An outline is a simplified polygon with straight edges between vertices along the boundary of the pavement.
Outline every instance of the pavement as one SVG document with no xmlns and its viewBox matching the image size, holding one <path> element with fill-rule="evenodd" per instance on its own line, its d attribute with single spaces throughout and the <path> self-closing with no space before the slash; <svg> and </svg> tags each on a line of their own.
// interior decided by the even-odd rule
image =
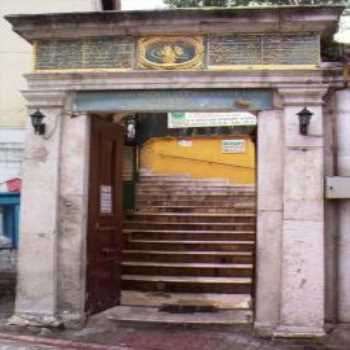
<svg viewBox="0 0 350 350">
<path fill-rule="evenodd" d="M 13 308 L 13 297 L 8 296 L 0 298 L 0 350 L 53 350 L 60 349 L 83 350 L 208 350 L 350 350 L 350 325 L 339 326 L 333 329 L 326 338 L 320 340 L 284 339 L 258 338 L 251 327 L 213 327 L 200 328 L 180 326 L 121 324 L 110 320 L 107 313 L 102 313 L 91 318 L 84 329 L 76 330 L 52 329 L 41 329 L 33 327 L 21 328 L 8 326 L 5 319 L 11 315 Z"/>
<path fill-rule="evenodd" d="M 58 349 L 54 347 L 40 347 L 36 345 L 31 346 L 25 343 L 15 342 L 10 342 L 1 340 L 0 349 L 3 350 L 47 350 L 54 350 Z"/>
</svg>

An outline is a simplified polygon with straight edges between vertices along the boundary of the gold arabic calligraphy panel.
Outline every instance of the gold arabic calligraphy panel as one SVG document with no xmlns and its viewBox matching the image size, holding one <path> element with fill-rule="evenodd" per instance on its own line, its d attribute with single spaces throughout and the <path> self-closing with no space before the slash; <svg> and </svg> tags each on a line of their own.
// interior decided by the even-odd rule
<svg viewBox="0 0 350 350">
<path fill-rule="evenodd" d="M 204 57 L 204 46 L 202 37 L 183 37 L 174 36 L 170 37 L 154 37 L 142 38 L 138 40 L 138 51 L 137 64 L 138 68 L 164 70 L 200 69 L 203 65 Z"/>
</svg>

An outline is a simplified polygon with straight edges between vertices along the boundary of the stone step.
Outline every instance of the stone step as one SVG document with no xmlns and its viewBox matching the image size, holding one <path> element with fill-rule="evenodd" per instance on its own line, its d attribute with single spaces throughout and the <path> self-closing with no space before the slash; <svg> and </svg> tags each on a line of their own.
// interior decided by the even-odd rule
<svg viewBox="0 0 350 350">
<path fill-rule="evenodd" d="M 250 310 L 252 307 L 252 297 L 248 294 L 228 294 L 206 293 L 201 294 L 183 293 L 160 293 L 156 291 L 154 292 L 126 291 L 122 291 L 121 296 L 121 304 L 125 306 L 148 306 L 159 307 L 163 305 L 195 306 L 201 307 L 205 306 L 214 308 L 216 311 L 233 309 L 240 310 Z"/>
<path fill-rule="evenodd" d="M 248 277 L 202 277 L 172 276 L 155 276 L 133 275 L 126 275 L 122 274 L 122 290 L 154 291 L 176 293 L 229 293 L 240 294 L 251 293 L 252 287 L 252 279 Z"/>
<path fill-rule="evenodd" d="M 184 176 L 179 177 L 173 176 L 138 176 L 138 183 L 140 184 L 151 185 L 155 183 L 164 184 L 177 184 L 175 183 L 182 184 L 188 183 L 196 185 L 196 184 L 203 185 L 215 185 L 228 186 L 240 188 L 256 188 L 256 185 L 253 183 L 239 183 L 233 182 L 228 179 L 212 178 L 196 178 Z"/>
<path fill-rule="evenodd" d="M 122 263 L 122 273 L 129 275 L 162 276 L 182 276 L 205 277 L 252 277 L 253 269 L 253 264 L 210 264 L 188 263 L 168 263 L 146 262 L 133 262 L 127 261 Z"/>
<path fill-rule="evenodd" d="M 137 184 L 139 186 L 152 187 L 165 186 L 163 187 L 174 186 L 184 186 L 188 187 L 188 186 L 192 187 L 201 186 L 214 188 L 218 186 L 219 187 L 226 186 L 244 190 L 245 189 L 250 190 L 255 189 L 255 186 L 238 185 L 223 181 L 211 180 L 202 180 L 184 179 L 180 180 L 176 179 L 170 180 L 164 180 L 160 178 L 156 180 L 146 180 L 142 179 L 138 179 Z"/>
<path fill-rule="evenodd" d="M 205 178 L 199 179 L 201 178 L 195 178 L 184 176 L 179 177 L 173 176 L 139 176 L 138 180 L 138 184 L 145 185 L 151 185 L 155 184 L 160 185 L 177 184 L 182 185 L 186 184 L 211 186 L 212 185 L 227 186 L 240 188 L 245 189 L 254 189 L 257 187 L 253 184 L 247 184 L 233 183 L 227 179 Z"/>
<path fill-rule="evenodd" d="M 153 183 L 155 184 L 149 184 L 137 183 L 136 186 L 137 190 L 142 191 L 146 191 L 146 192 L 150 191 L 159 190 L 171 191 L 171 190 L 175 191 L 179 191 L 194 190 L 207 192 L 214 191 L 231 191 L 239 193 L 256 193 L 255 188 L 252 188 L 236 186 L 225 185 L 214 183 L 216 184 L 208 184 L 190 183 L 174 184 L 170 183 L 166 184 L 165 183 L 161 184 Z"/>
<path fill-rule="evenodd" d="M 147 213 L 142 213 L 134 212 L 136 213 L 126 215 L 126 220 L 131 221 L 147 221 L 151 222 L 184 223 L 218 223 L 256 223 L 256 216 L 253 214 L 228 214 L 216 213 L 212 214 L 206 213 Z"/>
<path fill-rule="evenodd" d="M 143 191 L 151 191 L 155 189 L 164 190 L 183 190 L 190 189 L 207 191 L 218 190 L 230 190 L 238 192 L 250 192 L 255 193 L 256 191 L 255 187 L 251 187 L 235 185 L 225 184 L 220 183 L 216 182 L 198 182 L 189 181 L 185 182 L 171 182 L 165 183 L 167 182 L 158 183 L 154 182 L 146 183 L 139 182 L 135 185 L 137 189 Z"/>
<path fill-rule="evenodd" d="M 181 188 L 187 189 L 191 188 L 195 189 L 216 190 L 224 189 L 235 190 L 238 192 L 242 191 L 243 192 L 256 192 L 255 186 L 236 185 L 228 183 L 215 182 L 211 181 L 203 181 L 203 182 L 187 180 L 181 181 L 163 181 L 161 180 L 149 182 L 143 182 L 138 180 L 136 184 L 136 188 L 140 189 L 149 190 L 157 188 L 164 189 L 183 189 Z"/>
<path fill-rule="evenodd" d="M 169 212 L 176 213 L 220 213 L 227 214 L 234 213 L 241 214 L 239 213 L 256 214 L 256 205 L 254 204 L 240 205 L 239 203 L 237 204 L 225 207 L 199 206 L 180 206 L 176 205 L 172 206 L 148 206 L 141 208 L 137 208 L 137 212 L 142 213 L 149 213 L 154 212 L 165 213 Z"/>
<path fill-rule="evenodd" d="M 131 239 L 135 239 L 170 240 L 197 240 L 202 239 L 206 241 L 213 240 L 237 241 L 241 240 L 246 241 L 255 241 L 255 231 L 235 231 L 231 232 L 223 231 L 205 231 L 185 230 L 181 231 L 177 230 L 157 230 L 127 229 L 122 232 Z"/>
<path fill-rule="evenodd" d="M 133 325 L 137 324 L 142 325 L 148 325 L 152 324 L 157 325 L 176 325 L 207 326 L 228 325 L 226 326 L 249 325 L 253 322 L 253 312 L 250 310 L 221 310 L 218 312 L 199 312 L 182 314 L 176 313 L 161 312 L 157 307 L 129 306 L 119 306 L 110 310 L 107 317 L 111 321 L 117 322 L 119 324 L 129 324 Z"/>
<path fill-rule="evenodd" d="M 128 240 L 126 248 L 129 250 L 151 250 L 186 251 L 215 251 L 220 252 L 233 251 L 237 251 L 244 252 L 242 251 L 254 252 L 255 242 L 249 241 L 237 241 L 233 242 L 225 241 L 210 241 L 198 240 L 194 241 L 162 240 L 154 240 L 148 239 L 146 240 L 137 239 L 133 240 Z"/>
<path fill-rule="evenodd" d="M 136 208 L 145 208 L 153 206 L 181 206 L 199 207 L 204 206 L 214 208 L 234 208 L 237 206 L 251 206 L 256 207 L 256 200 L 248 198 L 240 199 L 237 198 L 233 200 L 220 200 L 207 198 L 206 201 L 193 197 L 189 199 L 174 199 L 176 200 L 159 198 L 153 199 L 148 199 L 146 198 L 141 200 L 136 197 Z"/>
<path fill-rule="evenodd" d="M 238 205 L 256 205 L 256 201 L 254 198 L 242 197 L 235 197 L 233 198 L 225 196 L 218 198 L 216 196 L 203 198 L 202 196 L 176 196 L 172 197 L 156 196 L 144 196 L 140 198 L 136 196 L 136 207 L 155 206 L 199 206 L 204 205 L 214 207 L 230 207 Z"/>
<path fill-rule="evenodd" d="M 256 199 L 255 193 L 238 193 L 234 191 L 211 191 L 193 190 L 190 189 L 186 190 L 178 191 L 174 190 L 170 190 L 166 191 L 156 190 L 147 192 L 143 191 L 137 191 L 135 195 L 141 199 L 148 198 L 154 199 L 154 197 L 169 198 L 173 198 L 175 197 L 180 199 L 184 196 L 191 196 L 196 198 L 200 198 L 204 199 L 209 198 L 209 199 L 216 198 L 221 200 L 228 196 L 229 200 L 233 198 L 248 199 L 252 201 Z"/>
<path fill-rule="evenodd" d="M 139 181 L 142 182 L 147 182 L 164 181 L 186 181 L 193 180 L 193 178 L 189 175 L 174 175 L 168 174 L 161 175 L 163 174 L 157 174 L 145 175 L 141 174 L 143 175 L 139 175 Z"/>
<path fill-rule="evenodd" d="M 124 221 L 124 229 L 148 229 L 165 230 L 169 229 L 171 230 L 175 229 L 180 230 L 196 230 L 200 231 L 202 230 L 235 231 L 251 231 L 255 230 L 255 223 L 243 223 L 239 222 L 233 223 L 207 222 L 195 223 L 191 222 L 187 223 L 177 222 L 161 222 L 139 221 Z"/>
<path fill-rule="evenodd" d="M 250 294 L 252 289 L 256 220 L 256 189 L 254 185 L 235 185 L 224 179 L 194 179 L 187 175 L 155 174 L 145 172 L 139 179 L 136 192 L 136 211 L 127 213 L 124 227 L 122 261 L 122 285 L 124 290 L 128 291 L 164 293 L 211 293 Z"/>
<path fill-rule="evenodd" d="M 140 200 L 147 199 L 160 199 L 158 198 L 167 199 L 185 200 L 195 197 L 195 199 L 200 199 L 204 201 L 207 199 L 228 200 L 236 199 L 241 200 L 247 199 L 251 200 L 255 200 L 255 193 L 237 193 L 231 192 L 227 193 L 218 191 L 193 191 L 189 190 L 179 191 L 168 191 L 170 192 L 162 191 L 154 191 L 149 193 L 137 191 L 136 195 Z"/>
<path fill-rule="evenodd" d="M 194 178 L 189 174 L 172 174 L 168 173 L 168 174 L 165 173 L 161 174 L 149 173 L 145 173 L 139 172 L 139 179 L 142 180 L 148 181 L 149 180 L 158 180 L 160 179 L 170 181 L 175 180 L 175 181 L 179 180 L 179 181 L 183 180 L 202 181 L 220 181 L 225 182 L 229 181 L 229 180 L 222 178 L 211 178 L 207 179 L 198 178 Z"/>
<path fill-rule="evenodd" d="M 243 252 L 237 252 L 199 251 L 177 251 L 153 250 L 155 249 L 147 250 L 136 250 L 126 249 L 122 251 L 122 261 L 133 261 L 156 262 L 162 262 L 169 263 L 173 262 L 184 263 L 209 263 L 232 264 L 253 264 L 253 253 L 245 251 Z"/>
<path fill-rule="evenodd" d="M 188 187 L 188 183 L 192 186 L 206 187 L 210 188 L 215 187 L 223 187 L 234 188 L 244 190 L 255 190 L 256 186 L 253 184 L 237 184 L 226 181 L 215 180 L 207 179 L 198 180 L 194 179 L 188 179 L 172 180 L 168 181 L 161 178 L 157 179 L 157 181 L 144 181 L 140 177 L 137 182 L 137 186 L 143 187 L 147 187 L 178 186 L 183 186 Z"/>
</svg>

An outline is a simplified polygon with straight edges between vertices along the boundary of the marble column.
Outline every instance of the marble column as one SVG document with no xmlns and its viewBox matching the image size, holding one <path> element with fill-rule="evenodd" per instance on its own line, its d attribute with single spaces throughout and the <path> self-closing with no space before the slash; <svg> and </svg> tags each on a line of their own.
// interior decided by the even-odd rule
<svg viewBox="0 0 350 350">
<path fill-rule="evenodd" d="M 338 201 L 338 232 L 339 236 L 338 243 L 338 307 L 338 321 L 344 323 L 350 322 L 350 235 L 350 199 L 342 199 Z M 336 92 L 337 134 L 337 164 L 338 176 L 345 176 L 350 177 L 350 144 L 349 140 L 350 130 L 350 87 Z"/>
<path fill-rule="evenodd" d="M 23 188 L 21 202 L 21 211 L 20 234 L 18 254 L 18 275 L 15 310 L 16 311 L 9 323 L 20 325 L 54 326 L 60 324 L 57 315 L 57 290 L 58 266 L 57 262 L 58 244 L 59 184 L 61 133 L 63 106 L 65 99 L 64 94 L 56 92 L 26 92 L 25 96 L 28 101 L 28 114 L 34 112 L 36 108 L 40 108 L 41 112 L 46 116 L 44 120 L 47 130 L 45 136 L 35 135 L 29 119 L 26 131 L 26 144 L 23 168 Z"/>
<path fill-rule="evenodd" d="M 268 110 L 259 113 L 258 120 L 258 134 L 257 159 L 258 163 L 257 167 L 258 171 L 257 176 L 257 225 L 256 274 L 256 306 L 255 329 L 262 335 L 271 335 L 275 327 L 279 320 L 281 278 L 281 249 L 283 206 L 283 128 L 282 130 L 283 115 L 281 110 Z"/>
<path fill-rule="evenodd" d="M 281 291 L 279 323 L 274 332 L 274 336 L 293 337 L 315 337 L 324 335 L 325 303 L 325 262 L 324 239 L 324 142 L 323 119 L 323 97 L 327 90 L 326 88 L 306 86 L 279 90 L 284 105 L 283 120 L 284 143 L 283 148 L 284 167 L 283 174 L 283 225 L 281 247 L 282 262 L 281 269 Z M 308 135 L 303 136 L 299 132 L 299 122 L 297 113 L 306 106 L 314 114 L 311 120 Z"/>
<path fill-rule="evenodd" d="M 69 114 L 63 116 L 62 137 L 61 164 L 60 199 L 60 215 L 59 228 L 60 234 L 58 242 L 59 247 L 58 254 L 59 281 L 58 292 L 58 311 L 60 318 L 68 328 L 78 327 L 85 321 L 86 271 L 86 247 L 88 207 L 88 188 L 89 166 L 90 140 L 90 118 L 85 114 L 76 115 L 72 118 Z"/>
</svg>

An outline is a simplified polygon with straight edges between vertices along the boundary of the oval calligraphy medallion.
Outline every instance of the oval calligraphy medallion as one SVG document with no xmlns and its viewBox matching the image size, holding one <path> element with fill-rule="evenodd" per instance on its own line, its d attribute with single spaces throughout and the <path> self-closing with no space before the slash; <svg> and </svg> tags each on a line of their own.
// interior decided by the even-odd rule
<svg viewBox="0 0 350 350">
<path fill-rule="evenodd" d="M 153 38 L 144 38 L 139 40 L 138 45 L 138 65 L 140 68 L 163 69 L 186 69 L 201 68 L 203 61 L 203 55 L 204 51 L 203 40 L 201 37 L 157 37 Z"/>
</svg>

